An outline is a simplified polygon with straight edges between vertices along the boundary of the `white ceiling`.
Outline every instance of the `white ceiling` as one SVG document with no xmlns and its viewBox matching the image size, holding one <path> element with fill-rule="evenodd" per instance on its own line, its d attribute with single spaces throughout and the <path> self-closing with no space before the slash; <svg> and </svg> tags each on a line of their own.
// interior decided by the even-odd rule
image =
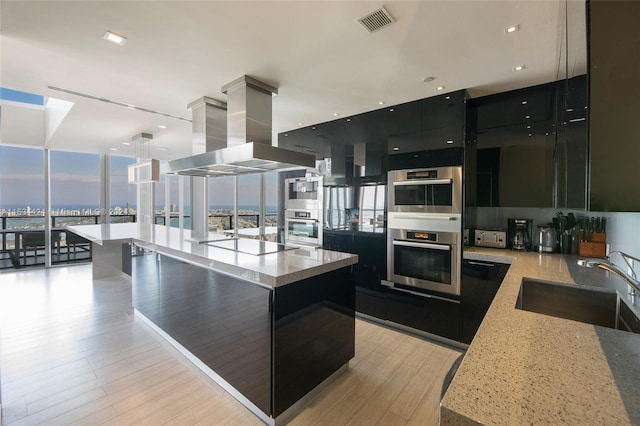
<svg viewBox="0 0 640 426">
<path fill-rule="evenodd" d="M 0 1 L 0 86 L 75 102 L 72 109 L 45 146 L 53 149 L 133 155 L 134 147 L 122 145 L 140 132 L 153 133 L 152 156 L 166 160 L 191 154 L 191 124 L 183 121 L 48 89 L 53 86 L 191 119 L 187 104 L 203 95 L 226 101 L 219 88 L 245 73 L 280 89 L 273 101 L 273 128 L 276 133 L 334 119 L 334 113 L 346 116 L 380 108 L 379 101 L 391 105 L 467 88 L 473 97 L 552 81 L 557 79 L 586 72 L 586 42 L 583 0 L 565 0 L 437 1 L 113 1 Z M 45 141 L 22 129 L 45 125 L 29 123 L 5 103 L 2 110 L 2 144 L 44 146 Z M 370 35 L 356 20 L 384 5 L 397 22 Z M 129 38 L 123 47 L 108 42 L 101 38 L 107 29 Z M 564 57 L 566 21 L 569 27 L 568 61 Z M 503 28 L 518 23 L 520 30 L 507 36 Z M 525 70 L 515 73 L 512 67 L 525 64 Z M 426 76 L 436 77 L 431 83 L 422 82 Z M 442 93 L 435 90 L 438 85 L 446 86 Z"/>
</svg>

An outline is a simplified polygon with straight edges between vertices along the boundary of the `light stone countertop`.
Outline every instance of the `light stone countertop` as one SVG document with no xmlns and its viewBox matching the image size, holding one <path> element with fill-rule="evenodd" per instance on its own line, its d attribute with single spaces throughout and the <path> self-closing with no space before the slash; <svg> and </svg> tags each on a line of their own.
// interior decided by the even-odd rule
<svg viewBox="0 0 640 426">
<path fill-rule="evenodd" d="M 313 248 L 299 248 L 258 256 L 210 246 L 192 238 L 190 230 L 185 230 L 157 225 L 134 223 L 125 224 L 81 225 L 68 227 L 69 230 L 100 245 L 113 241 L 130 241 L 149 249 L 204 267 L 233 275 L 237 277 L 272 287 L 277 287 L 358 263 L 357 255 Z M 205 240 L 209 241 L 227 239 L 229 236 L 212 232 Z"/>
<path fill-rule="evenodd" d="M 601 269 L 590 269 L 577 266 L 575 255 L 525 253 L 473 247 L 465 249 L 464 258 L 509 263 L 510 268 L 476 336 L 472 342 L 441 404 L 441 423 L 458 425 L 471 424 L 577 424 L 581 425 L 628 424 L 640 424 L 640 335 L 515 309 L 522 278 L 527 277 L 593 287 L 615 287 L 626 300 L 630 300 L 623 281 Z M 638 301 L 633 309 L 638 311 Z"/>
</svg>

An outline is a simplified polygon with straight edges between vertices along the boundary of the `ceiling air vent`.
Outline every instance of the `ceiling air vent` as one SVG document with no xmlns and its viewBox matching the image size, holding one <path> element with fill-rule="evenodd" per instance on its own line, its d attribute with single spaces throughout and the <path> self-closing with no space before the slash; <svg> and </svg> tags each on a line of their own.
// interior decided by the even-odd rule
<svg viewBox="0 0 640 426">
<path fill-rule="evenodd" d="M 372 33 L 381 29 L 395 22 L 395 21 L 383 6 L 381 8 L 359 19 L 358 20 L 369 33 Z"/>
</svg>

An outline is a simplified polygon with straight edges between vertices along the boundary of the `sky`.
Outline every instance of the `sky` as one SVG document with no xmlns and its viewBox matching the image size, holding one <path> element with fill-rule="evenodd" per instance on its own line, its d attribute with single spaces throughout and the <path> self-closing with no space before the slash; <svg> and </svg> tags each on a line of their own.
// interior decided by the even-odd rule
<svg viewBox="0 0 640 426">
<path fill-rule="evenodd" d="M 73 206 L 99 208 L 100 187 L 99 176 L 100 161 L 98 155 L 57 151 L 51 151 L 51 187 L 52 209 Z M 12 208 L 28 206 L 39 207 L 43 206 L 44 192 L 43 172 L 44 156 L 42 149 L 4 146 L 0 146 L 0 208 Z M 124 207 L 128 201 L 133 207 L 136 201 L 136 186 L 127 183 L 127 166 L 136 160 L 130 157 L 111 156 L 111 205 Z M 209 179 L 209 206 L 230 206 L 233 201 L 233 186 L 231 178 Z M 254 175 L 239 176 L 238 202 L 240 206 L 257 206 L 259 202 L 258 197 L 259 175 Z M 267 173 L 266 178 L 267 198 L 266 205 L 271 206 L 276 204 L 277 173 Z M 170 204 L 178 204 L 178 176 L 170 178 L 171 191 Z M 161 176 L 161 182 L 156 184 L 156 206 L 164 205 L 164 180 Z M 188 204 L 188 188 L 184 203 Z M 188 187 L 188 177 L 184 186 Z"/>
</svg>

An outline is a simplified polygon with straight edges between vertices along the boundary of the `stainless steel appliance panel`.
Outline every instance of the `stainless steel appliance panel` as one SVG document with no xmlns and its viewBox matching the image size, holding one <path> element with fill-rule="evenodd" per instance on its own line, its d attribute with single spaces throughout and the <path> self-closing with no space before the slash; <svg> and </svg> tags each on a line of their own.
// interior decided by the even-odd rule
<svg viewBox="0 0 640 426">
<path fill-rule="evenodd" d="M 285 210 L 285 243 L 296 243 L 317 246 L 322 246 L 323 241 L 322 234 L 323 229 L 322 214 L 321 210 Z"/>
<path fill-rule="evenodd" d="M 295 209 L 318 210 L 323 209 L 323 197 L 324 193 L 323 186 L 323 177 L 303 177 L 301 178 L 290 178 L 285 180 L 285 209 Z"/>
<path fill-rule="evenodd" d="M 396 170 L 388 172 L 388 192 L 389 212 L 441 213 L 462 213 L 462 166 L 452 166 L 450 167 L 441 167 L 420 169 Z"/>
<path fill-rule="evenodd" d="M 441 214 L 435 213 L 424 214 L 403 212 L 388 212 L 387 225 L 389 229 L 405 229 L 424 230 L 459 233 L 462 231 L 462 215 L 450 213 Z"/>
<path fill-rule="evenodd" d="M 388 229 L 387 245 L 388 259 L 388 281 L 399 284 L 416 287 L 421 289 L 456 295 L 460 295 L 460 279 L 461 257 L 460 252 L 461 232 L 452 232 Z"/>
</svg>

